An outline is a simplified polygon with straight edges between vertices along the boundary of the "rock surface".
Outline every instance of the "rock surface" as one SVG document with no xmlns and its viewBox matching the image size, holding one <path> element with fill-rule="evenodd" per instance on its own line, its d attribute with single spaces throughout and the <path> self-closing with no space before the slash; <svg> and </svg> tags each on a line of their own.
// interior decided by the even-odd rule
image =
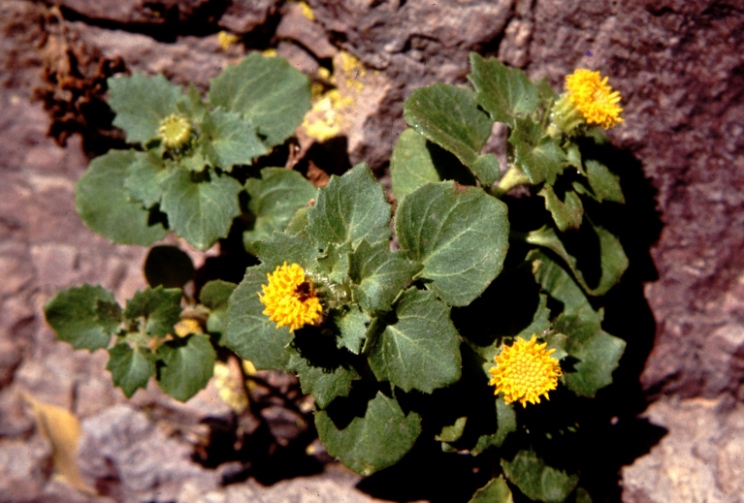
<svg viewBox="0 0 744 503">
<path fill-rule="evenodd" d="M 215 0 L 61 0 L 59 10 L 20 0 L 0 1 L 0 136 L 2 140 L 0 199 L 0 469 L 0 501 L 84 501 L 90 499 L 53 478 L 49 450 L 22 398 L 23 393 L 73 411 L 82 421 L 81 467 L 108 500 L 251 501 L 373 501 L 352 487 L 360 479 L 333 467 L 324 475 L 291 479 L 266 488 L 252 479 L 222 488 L 223 480 L 244 480 L 246 467 L 229 451 L 216 470 L 190 461 L 204 436 L 224 434 L 223 442 L 236 442 L 229 412 L 209 388 L 187 404 L 175 404 L 152 387 L 129 403 L 111 384 L 103 353 L 76 352 L 57 342 L 41 316 L 43 305 L 56 290 L 85 282 L 103 284 L 122 301 L 144 285 L 140 269 L 146 250 L 110 244 L 86 229 L 74 213 L 74 184 L 89 162 L 85 155 L 116 141 L 116 136 L 90 137 L 89 132 L 107 125 L 94 112 L 75 117 L 84 136 L 71 135 L 63 149 L 47 136 L 50 118 L 40 103 L 31 102 L 44 68 L 59 68 L 61 56 L 84 47 L 91 63 L 120 58 L 124 67 L 149 73 L 162 72 L 178 83 L 194 82 L 201 90 L 226 65 L 243 55 L 246 47 L 278 46 L 279 52 L 308 73 L 344 63 L 343 50 L 362 60 L 364 67 L 349 66 L 360 86 L 347 86 L 356 103 L 343 124 L 350 163 L 366 160 L 382 178 L 396 137 L 403 128 L 402 102 L 414 88 L 440 81 L 465 84 L 468 51 L 496 57 L 558 87 L 564 75 L 579 65 L 602 70 L 623 94 L 626 123 L 609 134 L 637 187 L 627 241 L 633 268 L 619 290 L 633 290 L 633 296 L 618 295 L 614 311 L 608 308 L 608 319 L 629 342 L 629 367 L 635 366 L 648 400 L 672 394 L 649 406 L 649 420 L 670 430 L 657 446 L 623 470 L 623 500 L 627 503 L 742 501 L 742 405 L 744 385 L 744 163 L 744 11 L 736 0 L 668 0 L 609 2 L 594 0 L 403 1 L 311 0 L 315 21 L 304 17 L 298 5 L 272 0 L 223 2 Z M 303 435 L 273 403 L 241 428 L 253 432 L 270 420 L 273 434 L 288 442 Z M 140 471 L 122 455 L 156 457 L 155 446 L 169 445 L 174 458 Z M 222 51 L 215 33 L 225 28 L 241 36 L 244 43 Z M 647 216 L 656 207 L 663 228 Z M 73 91 L 54 89 L 59 100 Z M 642 280 L 647 302 L 639 301 Z"/>
</svg>

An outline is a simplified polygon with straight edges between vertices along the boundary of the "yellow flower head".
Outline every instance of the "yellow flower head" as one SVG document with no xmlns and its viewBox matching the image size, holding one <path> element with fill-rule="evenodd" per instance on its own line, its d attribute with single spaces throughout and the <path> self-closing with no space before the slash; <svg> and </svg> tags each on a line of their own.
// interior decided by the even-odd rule
<svg viewBox="0 0 744 503">
<path fill-rule="evenodd" d="M 513 345 L 504 347 L 500 355 L 495 357 L 496 366 L 488 370 L 492 377 L 488 384 L 496 385 L 495 394 L 503 392 L 506 404 L 518 401 L 525 407 L 527 402 L 533 403 L 540 403 L 541 394 L 548 400 L 548 391 L 556 389 L 558 377 L 562 375 L 558 361 L 551 356 L 556 349 L 545 350 L 547 343 L 538 344 L 534 334 L 528 342 L 519 337 Z"/>
<path fill-rule="evenodd" d="M 276 323 L 278 328 L 286 326 L 293 332 L 305 325 L 312 325 L 319 322 L 322 314 L 322 307 L 311 282 L 306 279 L 304 270 L 296 263 L 289 265 L 285 262 L 282 266 L 277 267 L 272 273 L 267 274 L 268 280 L 268 285 L 262 285 L 263 295 L 259 293 L 259 298 L 266 308 L 263 313 Z"/>
<path fill-rule="evenodd" d="M 158 135 L 165 147 L 171 149 L 176 149 L 182 147 L 191 139 L 192 127 L 190 122 L 187 117 L 182 114 L 171 114 L 160 122 L 160 126 L 158 131 Z"/>
<path fill-rule="evenodd" d="M 586 69 L 578 69 L 566 77 L 565 87 L 568 92 L 568 98 L 583 116 L 588 124 L 596 124 L 608 129 L 625 121 L 619 115 L 624 111 L 619 104 L 621 98 L 620 93 L 614 90 L 607 84 L 608 77 L 601 78 L 600 72 Z"/>
</svg>

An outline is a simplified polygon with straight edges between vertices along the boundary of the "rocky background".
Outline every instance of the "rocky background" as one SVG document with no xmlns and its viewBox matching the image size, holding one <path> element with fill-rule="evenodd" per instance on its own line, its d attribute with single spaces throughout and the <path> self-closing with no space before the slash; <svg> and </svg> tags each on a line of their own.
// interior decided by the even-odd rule
<svg viewBox="0 0 744 503">
<path fill-rule="evenodd" d="M 0 501 L 366 502 L 384 500 L 454 501 L 422 488 L 396 493 L 379 480 L 362 481 L 330 460 L 313 437 L 311 407 L 290 377 L 259 375 L 249 409 L 238 417 L 220 397 L 214 384 L 186 404 L 175 403 L 152 386 L 129 402 L 111 384 L 103 353 L 87 354 L 56 342 L 41 313 L 43 304 L 59 289 L 89 281 L 114 290 L 121 302 L 145 284 L 141 272 L 145 249 L 112 245 L 83 227 L 74 210 L 74 185 L 91 157 L 121 143 L 104 102 L 106 77 L 118 71 L 161 72 L 178 83 L 194 82 L 201 89 L 228 64 L 249 51 L 273 48 L 327 89 L 333 81 L 344 96 L 321 121 L 337 138 L 330 140 L 307 127 L 300 130 L 292 160 L 316 182 L 361 160 L 370 163 L 384 184 L 391 147 L 403 127 L 402 102 L 414 88 L 436 82 L 465 83 L 468 51 L 496 57 L 560 88 L 563 76 L 578 65 L 601 70 L 622 93 L 626 123 L 609 134 L 628 173 L 624 180 L 629 207 L 624 241 L 632 266 L 607 307 L 608 330 L 629 341 L 616 386 L 600 395 L 619 436 L 598 459 L 607 471 L 594 501 L 634 503 L 744 502 L 744 177 L 744 7 L 739 0 L 309 0 L 311 11 L 301 4 L 272 0 L 1 0 L 0 5 L 0 429 Z M 218 251 L 201 254 L 188 250 L 199 267 Z M 231 44 L 218 36 L 222 30 L 238 36 Z M 70 438 L 79 438 L 79 452 L 70 454 Z"/>
</svg>

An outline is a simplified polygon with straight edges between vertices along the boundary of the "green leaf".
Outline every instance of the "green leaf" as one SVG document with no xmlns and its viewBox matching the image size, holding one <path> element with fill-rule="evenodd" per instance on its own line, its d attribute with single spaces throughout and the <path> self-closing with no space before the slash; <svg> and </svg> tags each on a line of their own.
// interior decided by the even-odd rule
<svg viewBox="0 0 744 503">
<path fill-rule="evenodd" d="M 106 368 L 111 372 L 113 383 L 117 386 L 121 388 L 127 398 L 130 398 L 138 388 L 146 388 L 150 377 L 156 374 L 155 356 L 150 349 L 146 347 L 137 346 L 133 348 L 123 341 L 108 350 L 109 354 L 109 359 Z"/>
<path fill-rule="evenodd" d="M 263 312 L 265 308 L 259 298 L 262 284 L 268 284 L 267 274 L 274 271 L 275 266 L 263 264 L 248 268 L 244 278 L 235 290 L 230 298 L 227 314 L 227 323 L 224 339 L 226 345 L 242 358 L 252 361 L 257 369 L 286 369 L 289 359 L 289 354 L 284 348 L 293 340 L 293 335 L 286 326 L 279 328 Z"/>
<path fill-rule="evenodd" d="M 552 228 L 545 226 L 528 234 L 526 241 L 531 244 L 542 246 L 553 251 L 568 265 L 576 280 L 587 293 L 593 296 L 603 295 L 613 286 L 618 283 L 628 266 L 628 259 L 619 240 L 607 230 L 601 227 L 591 225 L 591 229 L 595 232 L 599 242 L 601 275 L 596 287 L 592 288 L 586 282 L 582 273 L 579 269 L 575 258 L 568 253 L 559 236 Z"/>
<path fill-rule="evenodd" d="M 168 216 L 169 226 L 192 245 L 202 250 L 208 249 L 220 238 L 226 237 L 234 219 L 240 214 L 238 195 L 243 188 L 238 181 L 228 176 L 218 176 L 211 172 L 207 178 L 192 173 L 186 170 L 176 170 L 163 183 L 164 194 L 162 199 L 161 208 Z"/>
<path fill-rule="evenodd" d="M 180 401 L 186 401 L 206 386 L 213 374 L 216 354 L 208 336 L 203 334 L 191 334 L 185 337 L 174 339 L 167 342 L 159 347 L 156 355 L 160 364 L 158 368 L 158 383 L 165 392 Z"/>
<path fill-rule="evenodd" d="M 255 218 L 253 228 L 244 232 L 243 239 L 246 244 L 259 240 L 266 239 L 274 232 L 284 231 L 287 225 L 297 210 L 307 205 L 316 195 L 317 189 L 298 172 L 281 168 L 263 168 L 261 172 L 261 178 L 249 178 L 246 182 L 245 186 L 250 198 L 248 205 L 248 209 Z"/>
<path fill-rule="evenodd" d="M 551 138 L 543 133 L 538 123 L 528 120 L 517 120 L 512 133 L 507 141 L 514 146 L 515 162 L 524 172 L 532 184 L 538 184 L 544 181 L 550 185 L 554 184 L 557 176 L 563 172 L 566 154 L 561 148 L 556 139 Z"/>
<path fill-rule="evenodd" d="M 261 142 L 256 133 L 256 129 L 249 119 L 241 117 L 241 115 L 218 108 L 205 116 L 201 126 L 201 136 L 199 140 L 205 156 L 214 167 L 218 167 L 229 172 L 233 166 L 242 164 L 250 165 L 256 157 L 266 154 L 270 150 Z"/>
<path fill-rule="evenodd" d="M 159 202 L 162 196 L 162 189 L 161 185 L 162 181 L 170 175 L 170 170 L 166 168 L 162 160 L 149 151 L 145 152 L 133 152 L 134 161 L 126 168 L 126 178 L 124 182 L 124 187 L 131 197 L 140 201 L 145 208 L 150 208 Z"/>
<path fill-rule="evenodd" d="M 468 419 L 465 415 L 461 417 L 457 418 L 454 424 L 443 427 L 440 433 L 435 436 L 435 440 L 443 442 L 454 442 L 461 438 Z"/>
<path fill-rule="evenodd" d="M 195 269 L 192 261 L 189 255 L 176 246 L 164 245 L 159 245 L 151 248 L 148 253 L 144 266 L 144 273 L 148 283 L 151 287 L 162 286 L 166 288 L 181 288 L 189 281 L 193 279 Z"/>
<path fill-rule="evenodd" d="M 279 233 L 274 233 L 270 239 L 256 242 L 254 244 L 255 251 L 261 262 L 272 270 L 286 262 L 289 264 L 293 263 L 297 263 L 306 271 L 317 271 L 320 267 L 317 260 L 319 252 L 308 238 L 302 235 L 293 236 Z"/>
<path fill-rule="evenodd" d="M 532 84 L 523 71 L 506 67 L 503 63 L 493 58 L 485 59 L 474 53 L 470 53 L 471 73 L 468 78 L 476 90 L 478 103 L 488 112 L 493 120 L 513 125 L 516 117 L 523 118 L 531 114 L 536 110 L 539 103 L 538 87 Z"/>
<path fill-rule="evenodd" d="M 485 187 L 489 187 L 501 178 L 500 164 L 497 157 L 491 153 L 486 153 L 479 156 L 471 167 L 472 171 Z"/>
<path fill-rule="evenodd" d="M 551 185 L 545 185 L 538 194 L 545 199 L 545 206 L 547 210 L 551 212 L 553 218 L 559 230 L 563 232 L 569 229 L 577 229 L 581 226 L 583 214 L 583 206 L 579 197 L 575 192 L 568 190 L 565 192 L 563 202 L 558 196 Z"/>
<path fill-rule="evenodd" d="M 75 204 L 77 212 L 87 227 L 115 243 L 122 244 L 136 244 L 146 246 L 164 237 L 167 231 L 159 222 L 150 224 L 151 215 L 141 202 L 130 198 L 124 189 L 126 181 L 128 167 L 136 161 L 138 155 L 133 151 L 121 151 L 113 150 L 91 161 L 88 169 L 76 184 Z"/>
<path fill-rule="evenodd" d="M 494 397 L 496 417 L 497 421 L 494 433 L 480 436 L 474 447 L 470 451 L 475 457 L 490 447 L 500 447 L 506 439 L 509 434 L 517 430 L 517 426 L 516 413 L 510 405 L 506 404 L 502 396 Z"/>
<path fill-rule="evenodd" d="M 293 235 L 304 235 L 307 228 L 308 222 L 307 216 L 310 210 L 310 207 L 300 207 L 289 220 L 284 231 L 286 234 Z"/>
<path fill-rule="evenodd" d="M 398 202 L 422 185 L 428 182 L 437 182 L 441 180 L 432 158 L 431 153 L 427 147 L 427 138 L 413 129 L 406 129 L 399 136 L 393 151 L 390 162 L 390 167 L 392 190 Z"/>
<path fill-rule="evenodd" d="M 550 467 L 531 450 L 520 450 L 512 461 L 501 459 L 501 464 L 508 480 L 518 487 L 520 491 L 532 500 L 550 503 L 562 503 L 578 484 L 578 475 L 569 475 L 564 471 Z"/>
<path fill-rule="evenodd" d="M 325 409 L 336 397 L 348 397 L 353 381 L 361 378 L 354 368 L 344 364 L 331 367 L 316 366 L 293 350 L 289 363 L 288 370 L 298 373 L 302 391 L 306 394 L 312 394 L 318 409 Z"/>
<path fill-rule="evenodd" d="M 349 276 L 354 284 L 352 288 L 355 301 L 369 313 L 383 312 L 388 311 L 398 294 L 410 285 L 414 274 L 421 270 L 421 265 L 405 258 L 405 253 L 398 251 L 391 252 L 388 243 L 382 242 L 372 245 L 363 240 L 358 247 L 351 255 Z"/>
<path fill-rule="evenodd" d="M 182 291 L 177 288 L 164 289 L 159 287 L 136 292 L 133 298 L 128 301 L 123 315 L 130 321 L 142 317 L 146 319 L 145 327 L 150 336 L 163 337 L 173 333 L 175 324 L 180 321 Z"/>
<path fill-rule="evenodd" d="M 606 166 L 595 160 L 586 160 L 586 169 L 588 180 L 595 197 L 599 202 L 606 201 L 614 202 L 624 204 L 625 200 L 620 184 L 619 177 L 611 172 Z"/>
<path fill-rule="evenodd" d="M 490 480 L 487 485 L 477 490 L 468 503 L 513 503 L 513 499 L 512 494 L 504 478 L 500 476 Z"/>
<path fill-rule="evenodd" d="M 294 133 L 295 128 L 301 123 L 306 112 L 311 109 L 310 96 L 310 82 L 306 76 L 291 66 L 282 58 L 264 57 L 256 53 L 252 53 L 235 66 L 228 67 L 217 77 L 211 80 L 208 98 L 212 106 L 221 106 L 231 112 L 238 113 L 249 119 L 256 126 L 266 145 L 270 148 L 281 143 Z"/>
<path fill-rule="evenodd" d="M 377 471 L 395 464 L 410 450 L 421 431 L 420 416 L 414 412 L 404 413 L 395 399 L 391 399 L 378 392 L 374 398 L 369 401 L 362 416 L 356 416 L 346 425 L 338 428 L 328 411 L 322 410 L 315 412 L 315 421 L 319 436 L 330 455 L 337 458 L 347 467 L 359 474 L 367 476 Z"/>
<path fill-rule="evenodd" d="M 424 265 L 420 274 L 427 282 L 426 287 L 433 290 L 448 304 L 456 306 L 465 306 L 477 298 L 501 271 L 508 246 L 509 225 L 506 204 L 474 187 L 458 188 L 451 182 L 427 183 L 407 196 L 399 205 L 395 221 L 395 229 L 401 247 L 411 259 Z"/>
<path fill-rule="evenodd" d="M 321 248 L 330 243 L 344 244 L 350 242 L 354 248 L 364 239 L 371 243 L 386 241 L 390 238 L 389 226 L 391 209 L 385 198 L 382 186 L 376 181 L 368 167 L 360 163 L 341 177 L 332 176 L 327 186 L 319 190 L 315 204 L 308 213 L 308 225 L 307 232 Z"/>
<path fill-rule="evenodd" d="M 162 120 L 177 111 L 177 104 L 182 98 L 183 94 L 180 88 L 171 84 L 162 74 L 151 77 L 136 73 L 128 77 L 109 78 L 107 82 L 110 93 L 108 103 L 116 114 L 113 125 L 124 130 L 129 143 L 144 143 L 156 137 Z"/>
<path fill-rule="evenodd" d="M 198 123 L 200 123 L 208 112 L 210 107 L 203 101 L 203 97 L 196 88 L 193 83 L 189 83 L 185 93 L 178 102 L 177 107 L 178 111 L 191 118 Z"/>
<path fill-rule="evenodd" d="M 369 315 L 354 306 L 349 311 L 338 317 L 334 320 L 339 332 L 339 336 L 337 339 L 337 347 L 347 349 L 354 354 L 359 354 L 366 339 L 366 335 L 371 319 Z"/>
<path fill-rule="evenodd" d="M 568 354 L 578 360 L 573 366 L 574 372 L 565 372 L 561 379 L 566 385 L 570 389 L 579 396 L 593 398 L 598 390 L 612 383 L 612 373 L 618 366 L 626 345 L 624 341 L 605 332 L 601 329 L 601 315 L 590 317 L 584 317 L 562 314 L 555 320 L 555 329 L 567 335 L 565 349 Z"/>
<path fill-rule="evenodd" d="M 387 380 L 405 391 L 417 389 L 426 393 L 430 393 L 437 389 L 451 384 L 459 380 L 461 373 L 460 337 L 451 321 L 449 308 L 437 299 L 432 292 L 422 291 L 412 288 L 405 292 L 395 306 L 397 320 L 389 324 L 380 323 L 375 334 L 371 336 L 365 349 L 370 367 L 379 381 Z"/>
<path fill-rule="evenodd" d="M 527 254 L 525 261 L 532 263 L 532 270 L 538 283 L 551 297 L 563 303 L 565 314 L 590 314 L 594 312 L 585 294 L 570 274 L 550 256 L 539 250 L 533 250 Z"/>
<path fill-rule="evenodd" d="M 480 160 L 480 154 L 491 133 L 492 122 L 483 112 L 478 109 L 474 93 L 467 89 L 439 83 L 432 86 L 415 90 L 404 104 L 404 115 L 408 124 L 423 136 L 452 153 L 464 164 L 473 170 L 474 174 L 486 185 L 493 183 L 493 160 L 489 157 Z"/>
<path fill-rule="evenodd" d="M 121 310 L 112 293 L 99 286 L 84 285 L 80 287 L 73 287 L 60 292 L 45 304 L 44 309 L 46 321 L 55 331 L 59 339 L 69 343 L 76 349 L 87 349 L 91 351 L 106 347 L 114 334 L 118 331 L 121 321 Z"/>
<path fill-rule="evenodd" d="M 213 280 L 206 283 L 199 292 L 199 301 L 210 310 L 207 320 L 206 328 L 208 332 L 223 334 L 227 323 L 227 313 L 229 298 L 237 286 L 236 284 L 220 280 Z M 221 336 L 220 343 L 224 343 Z"/>
</svg>

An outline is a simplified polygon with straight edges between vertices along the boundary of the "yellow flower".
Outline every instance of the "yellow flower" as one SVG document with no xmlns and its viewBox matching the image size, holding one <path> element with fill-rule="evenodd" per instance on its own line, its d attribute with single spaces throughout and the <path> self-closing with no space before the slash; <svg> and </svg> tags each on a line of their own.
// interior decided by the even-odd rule
<svg viewBox="0 0 744 503">
<path fill-rule="evenodd" d="M 621 99 L 620 93 L 614 90 L 607 84 L 608 77 L 601 78 L 600 72 L 586 69 L 578 69 L 566 77 L 565 87 L 567 91 L 570 102 L 577 108 L 588 124 L 596 124 L 608 129 L 624 121 L 620 116 L 623 110 L 619 103 Z"/>
<path fill-rule="evenodd" d="M 496 386 L 494 395 L 503 392 L 506 404 L 518 401 L 525 407 L 527 402 L 539 404 L 541 395 L 548 399 L 548 391 L 556 389 L 558 377 L 562 375 L 558 361 L 551 356 L 556 349 L 545 350 L 547 343 L 538 344 L 535 335 L 528 341 L 518 337 L 514 344 L 503 348 L 501 354 L 495 357 L 496 366 L 488 370 L 492 377 L 488 384 Z"/>
<path fill-rule="evenodd" d="M 187 117 L 182 114 L 171 114 L 160 122 L 160 126 L 158 131 L 158 135 L 165 147 L 171 149 L 175 149 L 183 147 L 191 138 L 192 130 L 191 124 Z"/>
<path fill-rule="evenodd" d="M 272 273 L 267 274 L 268 285 L 262 285 L 263 295 L 259 293 L 259 298 L 266 308 L 263 313 L 276 323 L 278 329 L 286 325 L 293 332 L 305 325 L 317 324 L 320 320 L 322 312 L 322 307 L 311 282 L 306 280 L 305 273 L 301 266 L 294 263 L 288 266 L 286 262 L 281 266 L 277 267 Z"/>
</svg>

